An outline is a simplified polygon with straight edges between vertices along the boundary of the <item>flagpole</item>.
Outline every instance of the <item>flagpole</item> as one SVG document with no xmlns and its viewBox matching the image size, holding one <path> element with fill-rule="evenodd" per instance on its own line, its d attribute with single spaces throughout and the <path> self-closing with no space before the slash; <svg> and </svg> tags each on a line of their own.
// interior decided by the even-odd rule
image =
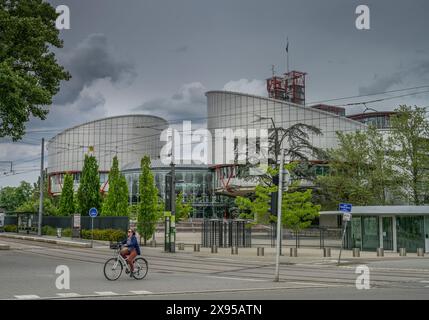
<svg viewBox="0 0 429 320">
<path fill-rule="evenodd" d="M 286 54 L 286 60 L 287 58 L 286 65 L 286 72 L 289 73 L 289 45 L 288 36 L 287 39 Z"/>
</svg>

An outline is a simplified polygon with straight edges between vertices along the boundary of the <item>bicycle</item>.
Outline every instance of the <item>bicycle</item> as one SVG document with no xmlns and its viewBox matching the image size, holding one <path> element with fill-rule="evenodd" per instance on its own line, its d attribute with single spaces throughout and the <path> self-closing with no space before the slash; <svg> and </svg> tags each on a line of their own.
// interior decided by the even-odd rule
<svg viewBox="0 0 429 320">
<path fill-rule="evenodd" d="M 120 253 L 122 247 L 121 243 L 110 245 L 110 248 L 116 250 L 116 257 L 111 258 L 106 261 L 104 265 L 104 274 L 106 278 L 111 281 L 117 280 L 121 276 L 124 266 L 125 266 L 127 273 L 131 272 L 130 268 L 126 260 L 122 257 Z M 134 271 L 132 274 L 133 277 L 138 280 L 142 280 L 147 275 L 148 269 L 148 263 L 146 259 L 139 255 L 134 259 Z"/>
</svg>

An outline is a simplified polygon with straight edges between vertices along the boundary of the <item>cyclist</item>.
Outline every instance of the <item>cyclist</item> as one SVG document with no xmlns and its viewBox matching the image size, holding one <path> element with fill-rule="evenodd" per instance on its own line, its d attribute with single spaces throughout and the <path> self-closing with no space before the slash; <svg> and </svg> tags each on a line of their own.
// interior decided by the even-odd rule
<svg viewBox="0 0 429 320">
<path fill-rule="evenodd" d="M 122 241 L 123 246 L 125 243 L 125 247 L 121 249 L 121 256 L 125 259 L 126 259 L 131 271 L 130 277 L 131 276 L 133 275 L 134 268 L 133 263 L 136 256 L 141 254 L 139 245 L 137 239 L 135 235 L 135 231 L 129 228 L 128 232 L 128 236 L 126 240 Z"/>
</svg>

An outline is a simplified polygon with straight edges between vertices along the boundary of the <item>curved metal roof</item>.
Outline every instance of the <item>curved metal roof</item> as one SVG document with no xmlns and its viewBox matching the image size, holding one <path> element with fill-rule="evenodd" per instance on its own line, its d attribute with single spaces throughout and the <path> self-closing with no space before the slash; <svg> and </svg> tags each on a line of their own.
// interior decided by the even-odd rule
<svg viewBox="0 0 429 320">
<path fill-rule="evenodd" d="M 272 102 L 279 103 L 287 105 L 291 105 L 295 107 L 304 109 L 308 111 L 314 112 L 317 114 L 329 115 L 330 116 L 340 118 L 345 121 L 347 121 L 360 126 L 367 127 L 367 125 L 361 122 L 350 119 L 345 116 L 338 115 L 331 112 L 326 111 L 314 108 L 311 108 L 311 106 L 305 106 L 298 104 L 281 100 L 260 96 L 255 95 L 229 91 L 217 90 L 211 90 L 213 91 L 208 91 L 204 94 L 207 96 L 208 94 L 217 93 L 236 95 L 255 98 L 266 101 L 270 101 Z"/>
<path fill-rule="evenodd" d="M 57 134 L 48 141 L 48 143 L 50 142 L 59 136 L 67 132 L 71 131 L 75 129 L 89 124 L 106 121 L 107 120 L 121 118 L 132 118 L 136 117 L 147 118 L 155 118 L 155 119 L 163 121 L 168 125 L 168 121 L 160 117 L 151 115 L 137 114 L 129 114 L 127 115 L 122 115 L 103 118 L 90 121 L 81 124 L 68 128 Z"/>
</svg>

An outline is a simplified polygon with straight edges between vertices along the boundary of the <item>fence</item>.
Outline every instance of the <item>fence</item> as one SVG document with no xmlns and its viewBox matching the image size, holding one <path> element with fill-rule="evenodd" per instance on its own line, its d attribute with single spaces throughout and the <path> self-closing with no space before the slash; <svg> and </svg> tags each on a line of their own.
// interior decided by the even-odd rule
<svg viewBox="0 0 429 320">
<path fill-rule="evenodd" d="M 107 217 L 103 216 L 94 218 L 94 229 L 116 229 L 126 231 L 129 225 L 129 217 Z M 57 216 L 43 216 L 42 222 L 42 226 L 48 226 L 56 228 L 72 228 L 72 216 L 67 217 Z M 16 215 L 9 215 L 5 216 L 5 225 L 26 225 L 29 223 L 26 221 L 32 221 L 32 225 L 33 224 L 38 222 L 38 214 L 21 214 Z M 91 229 L 91 217 L 87 216 L 81 216 L 81 229 Z"/>
<path fill-rule="evenodd" d="M 341 229 L 331 229 L 320 227 L 313 227 L 308 229 L 302 230 L 295 232 L 289 229 L 282 229 L 282 246 L 306 247 L 313 248 L 317 247 L 322 248 L 328 247 L 335 248 L 339 248 L 341 245 Z M 252 244 L 275 247 L 277 238 L 277 224 L 272 224 L 263 228 L 262 230 L 259 226 L 258 232 L 256 229 L 252 231 Z"/>
<path fill-rule="evenodd" d="M 251 247 L 251 227 L 246 227 L 247 221 L 243 220 L 228 220 L 212 219 L 210 220 L 204 220 L 202 227 L 202 247 L 210 247 L 214 246 L 221 247 Z"/>
</svg>

